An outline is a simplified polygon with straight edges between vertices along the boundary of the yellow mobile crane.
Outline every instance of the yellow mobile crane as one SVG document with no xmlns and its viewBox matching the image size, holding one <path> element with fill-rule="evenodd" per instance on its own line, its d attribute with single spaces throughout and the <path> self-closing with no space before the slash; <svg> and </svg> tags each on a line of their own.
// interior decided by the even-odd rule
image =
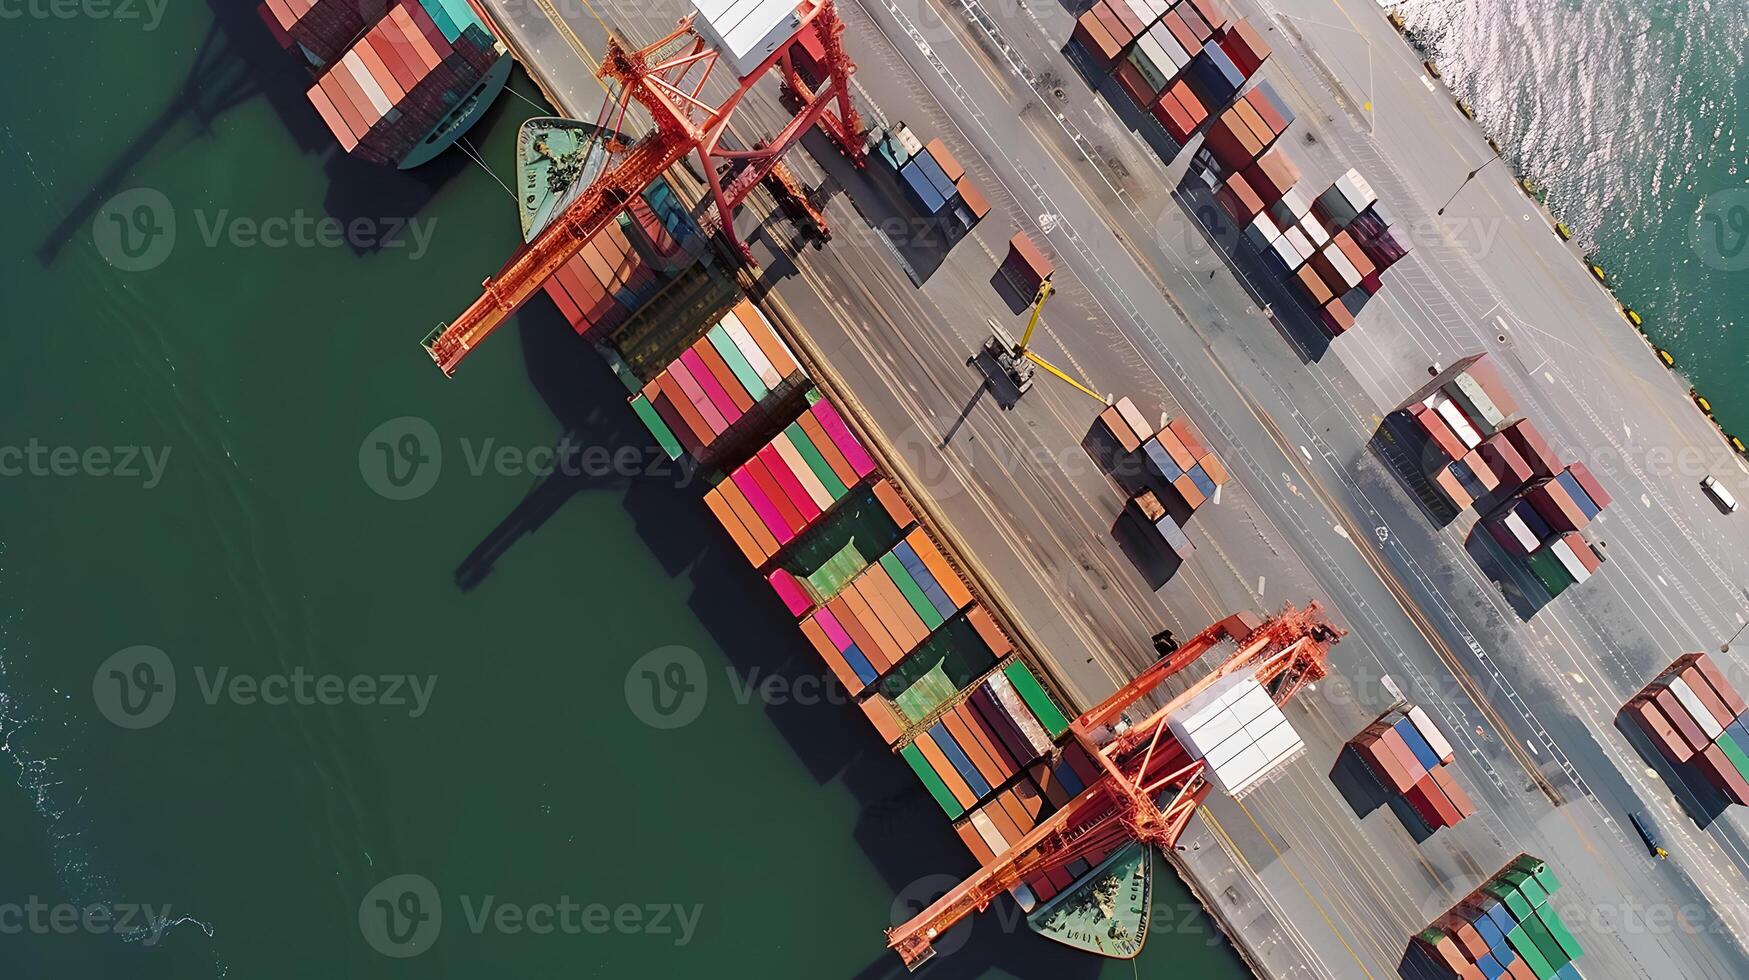
<svg viewBox="0 0 1749 980">
<path fill-rule="evenodd" d="M 1040 284 L 1034 298 L 1029 322 L 1018 344 L 1011 341 L 999 325 L 992 321 L 993 335 L 985 342 L 984 350 L 1006 374 L 1021 395 L 1030 390 L 1034 378 L 1034 365 L 1041 367 L 1052 375 L 1105 404 L 1106 398 L 1030 350 L 1030 342 L 1039 323 L 1044 302 L 1055 292 L 1051 279 L 1045 279 Z"/>
</svg>

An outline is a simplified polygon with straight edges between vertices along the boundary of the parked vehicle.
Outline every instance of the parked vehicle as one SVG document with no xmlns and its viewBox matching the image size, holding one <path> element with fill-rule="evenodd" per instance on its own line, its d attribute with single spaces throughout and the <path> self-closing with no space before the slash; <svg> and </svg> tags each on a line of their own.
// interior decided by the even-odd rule
<svg viewBox="0 0 1749 980">
<path fill-rule="evenodd" d="M 1738 507 L 1738 503 L 1732 494 L 1713 476 L 1708 476 L 1701 481 L 1701 488 L 1725 514 L 1734 513 Z"/>
<path fill-rule="evenodd" d="M 1661 860 L 1668 858 L 1668 852 L 1662 847 L 1660 838 L 1655 825 L 1643 811 L 1635 811 L 1629 814 L 1629 818 L 1651 855 Z"/>
</svg>

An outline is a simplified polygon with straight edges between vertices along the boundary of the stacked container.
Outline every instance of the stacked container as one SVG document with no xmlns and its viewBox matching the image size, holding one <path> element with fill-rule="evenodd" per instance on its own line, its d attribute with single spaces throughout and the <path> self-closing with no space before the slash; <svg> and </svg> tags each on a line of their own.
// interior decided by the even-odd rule
<svg viewBox="0 0 1749 980">
<path fill-rule="evenodd" d="M 1203 444 L 1200 434 L 1186 417 L 1178 416 L 1142 444 L 1141 451 L 1149 469 L 1169 486 L 1188 512 L 1193 513 L 1228 480 L 1228 474 L 1218 457 Z"/>
<path fill-rule="evenodd" d="M 1143 489 L 1131 497 L 1125 508 L 1131 517 L 1151 532 L 1150 537 L 1162 548 L 1180 561 L 1189 559 L 1195 549 L 1179 522 L 1170 515 L 1153 490 Z"/>
<path fill-rule="evenodd" d="M 1182 0 L 1169 4 L 1163 0 L 1101 0 L 1078 18 L 1072 39 L 1100 71 L 1112 73 L 1118 85 L 1138 107 L 1153 115 L 1177 144 L 1183 146 L 1211 115 L 1231 103 L 1247 80 L 1258 70 L 1271 51 L 1258 32 L 1243 18 L 1235 22 L 1220 0 Z"/>
<path fill-rule="evenodd" d="M 1016 660 L 993 672 L 962 699 L 940 712 L 898 751 L 946 814 L 955 820 L 1011 783 L 1032 784 L 1024 769 L 1051 750 L 1052 740 L 1068 726 L 1024 663 Z"/>
<path fill-rule="evenodd" d="M 986 200 L 939 138 L 924 143 L 901 121 L 883 133 L 872 135 L 874 154 L 893 169 L 911 202 L 925 214 L 935 218 L 953 221 L 961 230 L 968 230 L 989 213 L 990 208 Z"/>
<path fill-rule="evenodd" d="M 762 567 L 810 528 L 855 486 L 876 471 L 876 464 L 829 400 L 821 399 L 811 404 L 793 426 L 782 432 L 705 495 L 705 502 L 752 565 Z"/>
<path fill-rule="evenodd" d="M 967 607 L 963 615 L 949 620 L 940 630 L 883 676 L 870 699 L 881 701 L 905 728 L 923 722 L 943 706 L 953 701 L 1013 651 L 1012 644 L 984 607 L 975 603 Z"/>
<path fill-rule="evenodd" d="M 372 162 L 403 166 L 424 155 L 420 145 L 433 143 L 476 108 L 481 84 L 501 86 L 508 53 L 466 0 L 398 0 L 333 60 L 306 94 L 344 149 Z M 286 14 L 297 14 L 287 2 L 276 12 L 283 27 Z"/>
<path fill-rule="evenodd" d="M 1262 82 L 1211 123 L 1204 135 L 1204 145 L 1221 165 L 1230 171 L 1242 170 L 1275 144 L 1295 118 L 1268 82 Z"/>
<path fill-rule="evenodd" d="M 1524 564 L 1552 596 L 1558 596 L 1573 585 L 1586 581 L 1600 568 L 1604 559 L 1580 532 L 1612 500 L 1582 463 L 1575 462 L 1563 469 L 1527 420 L 1521 420 L 1501 433 L 1533 473 L 1552 472 L 1553 476 L 1536 478 L 1504 502 L 1483 522 L 1500 546 Z"/>
<path fill-rule="evenodd" d="M 360 0 L 268 0 L 259 7 L 266 23 L 286 45 L 296 44 L 314 66 L 325 66 L 340 58 L 355 39 L 370 25 Z"/>
<path fill-rule="evenodd" d="M 1241 672 L 1223 677 L 1193 697 L 1166 719 L 1170 730 L 1192 759 L 1205 761 L 1210 782 L 1227 794 L 1238 798 L 1267 779 L 1304 750 L 1304 743 L 1269 695 L 1253 674 Z"/>
<path fill-rule="evenodd" d="M 840 505 L 829 519 L 819 525 L 767 573 L 767 580 L 792 614 L 799 618 L 836 595 L 856 576 L 897 544 L 917 521 L 914 514 L 894 483 L 884 478 L 877 478 L 866 491 L 858 491 Z"/>
<path fill-rule="evenodd" d="M 1403 798 L 1431 831 L 1452 826 L 1476 811 L 1472 800 L 1457 782 L 1451 764 L 1454 755 L 1450 743 L 1422 708 L 1415 706 L 1389 710 L 1347 743 L 1384 789 Z"/>
<path fill-rule="evenodd" d="M 1470 507 L 1476 500 L 1494 491 L 1515 492 L 1534 472 L 1518 448 L 1519 440 L 1533 448 L 1538 465 L 1553 456 L 1533 426 L 1526 421 L 1521 429 L 1512 422 L 1519 409 L 1485 353 L 1467 356 L 1447 367 L 1408 399 L 1401 409 L 1428 440 L 1427 467 L 1432 481 L 1459 511 Z"/>
<path fill-rule="evenodd" d="M 643 221 L 626 214 L 607 224 L 543 284 L 546 292 L 579 335 L 587 336 L 607 333 L 625 324 L 635 312 L 654 297 L 665 282 L 646 257 L 675 256 L 684 246 L 668 230 L 672 211 L 657 212 L 652 208 L 639 208 Z M 667 185 L 652 185 L 645 199 L 659 186 L 658 198 L 667 198 Z M 688 242 L 696 238 L 686 233 L 687 224 L 682 232 Z"/>
<path fill-rule="evenodd" d="M 904 658 L 972 601 L 971 593 L 944 560 L 928 533 L 920 526 L 830 597 L 823 597 L 802 620 L 801 630 L 851 693 L 859 694 Z M 793 613 L 810 600 L 797 582 L 792 591 L 778 574 L 771 581 Z"/>
<path fill-rule="evenodd" d="M 1691 653 L 1677 659 L 1622 708 L 1669 762 L 1685 771 L 1698 773 L 1733 804 L 1749 804 L 1749 731 L 1744 700 L 1728 681 L 1716 662 L 1707 653 Z"/>
<path fill-rule="evenodd" d="M 1017 843 L 1039 823 L 1062 807 L 1089 782 L 1098 777 L 1094 763 L 1074 744 L 1069 746 L 1055 767 L 1043 761 L 1030 765 L 1022 777 L 967 813 L 953 825 L 970 852 L 981 863 L 988 863 Z M 1028 911 L 1070 885 L 1107 856 L 1104 852 L 1097 852 L 1060 868 L 1054 868 L 1010 889 L 1022 909 Z"/>
<path fill-rule="evenodd" d="M 1407 976 L 1493 980 L 1503 977 L 1537 980 L 1576 980 L 1579 975 L 1573 964 L 1584 952 L 1549 900 L 1560 884 L 1541 859 L 1522 854 L 1412 939 L 1405 962 Z"/>
<path fill-rule="evenodd" d="M 723 434 L 748 424 L 747 416 L 755 415 L 755 423 L 766 421 L 770 407 L 781 403 L 808 376 L 756 307 L 743 300 L 631 398 L 631 406 L 672 460 L 685 452 L 701 459 Z M 788 434 L 797 447 L 813 448 L 798 420 Z M 842 486 L 841 479 L 834 474 L 835 485 Z"/>
</svg>

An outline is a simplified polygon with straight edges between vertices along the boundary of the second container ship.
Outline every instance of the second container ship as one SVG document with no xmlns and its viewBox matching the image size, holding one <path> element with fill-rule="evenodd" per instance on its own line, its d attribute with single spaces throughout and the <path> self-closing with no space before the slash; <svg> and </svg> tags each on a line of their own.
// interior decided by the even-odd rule
<svg viewBox="0 0 1749 980">
<path fill-rule="evenodd" d="M 469 0 L 399 0 L 386 4 L 378 0 L 266 0 L 260 7 L 263 19 L 285 47 L 298 51 L 316 79 L 305 95 L 346 152 L 373 163 L 411 169 L 432 160 L 465 134 L 503 90 L 512 69 L 512 56 Z"/>
</svg>

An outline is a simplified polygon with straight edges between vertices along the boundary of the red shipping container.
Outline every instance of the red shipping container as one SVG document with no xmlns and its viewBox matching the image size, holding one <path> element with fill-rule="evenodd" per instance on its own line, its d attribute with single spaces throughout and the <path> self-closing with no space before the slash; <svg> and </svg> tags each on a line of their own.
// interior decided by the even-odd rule
<svg viewBox="0 0 1749 980">
<path fill-rule="evenodd" d="M 1215 191 L 1215 198 L 1233 223 L 1241 227 L 1249 224 L 1264 208 L 1266 202 L 1243 172 L 1235 172 Z"/>
<path fill-rule="evenodd" d="M 1456 823 L 1459 817 L 1455 809 L 1436 784 L 1431 773 L 1427 773 L 1404 794 L 1405 799 L 1429 827 L 1436 829 L 1450 826 Z"/>
<path fill-rule="evenodd" d="M 1204 135 L 1204 145 L 1227 171 L 1239 171 L 1255 160 L 1258 149 L 1246 144 L 1252 137 L 1247 127 L 1241 136 L 1234 128 L 1237 122 L 1230 112 L 1215 119 L 1208 127 Z"/>
<path fill-rule="evenodd" d="M 1244 76 L 1249 79 L 1271 54 L 1271 48 L 1246 18 L 1239 18 L 1220 40 L 1220 46 Z"/>
<path fill-rule="evenodd" d="M 1459 821 L 1475 813 L 1475 805 L 1467 793 L 1458 783 L 1449 765 L 1443 765 L 1433 770 L 1432 774 L 1438 786 L 1458 814 Z"/>
<path fill-rule="evenodd" d="M 1728 727 L 1736 718 L 1738 712 L 1733 712 L 1713 690 L 1697 667 L 1691 666 L 1681 672 L 1680 676 L 1712 717 L 1722 727 Z"/>
<path fill-rule="evenodd" d="M 1502 485 L 1512 490 L 1519 488 L 1531 478 L 1531 469 L 1522 456 L 1503 433 L 1497 433 L 1482 442 L 1479 448 L 1483 459 Z"/>
<path fill-rule="evenodd" d="M 1711 744 L 1706 736 L 1672 693 L 1666 689 L 1659 689 L 1651 695 L 1652 702 L 1660 712 L 1667 724 L 1671 725 L 1693 753 L 1703 752 Z"/>
<path fill-rule="evenodd" d="M 1679 734 L 1650 700 L 1637 699 L 1624 706 L 1624 710 L 1666 759 L 1674 764 L 1683 765 L 1693 758 L 1694 751 Z"/>
<path fill-rule="evenodd" d="M 1122 46 L 1110 33 L 1092 10 L 1079 17 L 1073 36 L 1075 41 L 1088 56 L 1094 60 L 1101 70 L 1109 70 L 1122 51 Z"/>
<path fill-rule="evenodd" d="M 1543 478 L 1553 477 L 1561 468 L 1557 458 L 1534 424 L 1525 418 L 1502 430 L 1531 468 L 1534 475 Z"/>
<path fill-rule="evenodd" d="M 1743 699 L 1730 684 L 1726 677 L 1707 653 L 1694 654 L 1694 664 L 1706 679 L 1712 689 L 1737 716 L 1749 711 Z"/>
<path fill-rule="evenodd" d="M 1607 508 L 1612 499 L 1585 465 L 1581 462 L 1574 462 L 1568 468 L 1575 480 L 1599 509 Z"/>
<path fill-rule="evenodd" d="M 1110 3 L 1103 0 L 1089 10 L 1095 17 L 1121 49 L 1134 39 L 1134 35 L 1115 11 Z"/>
<path fill-rule="evenodd" d="M 1745 781 L 1722 749 L 1717 745 L 1709 745 L 1700 757 L 1702 774 L 1731 801 L 1740 805 L 1749 804 L 1749 781 Z"/>
</svg>

